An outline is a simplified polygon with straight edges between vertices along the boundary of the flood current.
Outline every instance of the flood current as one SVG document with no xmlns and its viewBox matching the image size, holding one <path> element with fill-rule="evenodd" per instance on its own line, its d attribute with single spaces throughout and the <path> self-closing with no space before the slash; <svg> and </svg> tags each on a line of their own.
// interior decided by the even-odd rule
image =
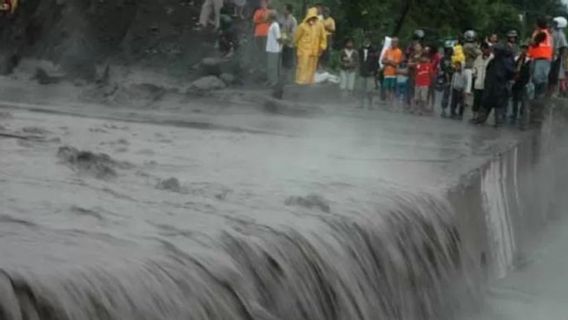
<svg viewBox="0 0 568 320">
<path fill-rule="evenodd" d="M 563 117 L 553 117 L 539 132 L 533 132 L 485 157 L 477 168 L 464 171 L 453 183 L 435 187 L 419 187 L 437 182 L 428 175 L 414 187 L 388 180 L 367 184 L 365 161 L 360 161 L 361 172 L 343 176 L 339 163 L 334 179 L 321 174 L 316 186 L 303 180 L 305 173 L 320 167 L 317 160 L 307 166 L 307 170 L 296 171 L 288 146 L 274 145 L 275 137 L 262 137 L 271 154 L 263 160 L 274 165 L 273 158 L 291 160 L 286 183 L 270 179 L 272 171 L 283 171 L 268 164 L 243 174 L 247 149 L 242 149 L 223 160 L 214 151 L 222 134 L 209 133 L 207 146 L 199 139 L 161 150 L 155 161 L 172 156 L 173 149 L 200 151 L 211 156 L 200 161 L 225 171 L 193 171 L 185 184 L 181 168 L 172 163 L 160 169 L 161 178 L 178 173 L 182 184 L 175 190 L 148 191 L 139 186 L 140 180 L 154 186 L 156 164 L 131 158 L 132 166 L 116 167 L 120 188 L 111 187 L 108 181 L 78 175 L 82 168 L 57 160 L 54 145 L 42 144 L 35 147 L 3 142 L 2 148 L 11 152 L 2 163 L 0 182 L 8 187 L 1 191 L 4 210 L 0 215 L 0 320 L 34 319 L 61 320 L 94 319 L 125 320 L 134 319 L 352 320 L 397 319 L 403 320 L 456 319 L 481 309 L 488 284 L 506 277 L 522 259 L 534 235 L 544 232 L 552 214 L 557 218 L 564 205 L 558 199 L 566 171 L 560 170 L 565 150 L 562 144 Z M 73 126 L 59 119 L 76 132 L 129 131 L 162 145 L 167 138 L 133 124 L 107 126 L 93 120 Z M 64 142 L 85 146 L 90 138 L 64 138 Z M 17 171 L 23 158 L 36 168 L 28 172 Z M 289 142 L 302 157 L 304 147 L 296 141 Z M 143 151 L 146 146 L 130 141 L 129 148 Z M 232 133 L 234 139 L 261 139 Z M 230 187 L 219 182 L 229 178 L 237 182 Z M 48 153 L 55 159 L 41 163 Z M 32 121 L 33 116 L 22 116 L 22 121 Z M 56 120 L 50 130 L 59 130 Z M 164 192 L 157 201 L 154 192 Z M 338 154 L 333 161 L 345 161 Z M 176 203 L 182 194 L 185 200 Z"/>
</svg>

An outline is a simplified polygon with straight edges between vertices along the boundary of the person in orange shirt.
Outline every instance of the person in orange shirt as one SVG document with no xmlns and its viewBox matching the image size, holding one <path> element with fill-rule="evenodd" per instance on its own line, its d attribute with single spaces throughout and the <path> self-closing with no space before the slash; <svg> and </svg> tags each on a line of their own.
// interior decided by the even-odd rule
<svg viewBox="0 0 568 320">
<path fill-rule="evenodd" d="M 255 11 L 253 19 L 254 27 L 254 32 L 257 55 L 258 61 L 258 66 L 265 66 L 267 62 L 266 61 L 266 47 L 268 31 L 270 27 L 270 25 L 268 17 L 269 13 L 268 4 L 268 0 L 260 0 L 260 7 Z"/>
<path fill-rule="evenodd" d="M 532 78 L 535 88 L 535 96 L 542 96 L 546 91 L 554 51 L 553 44 L 553 39 L 548 27 L 547 19 L 542 17 L 537 20 L 537 27 L 533 34 L 531 47 L 530 45 L 528 55 L 533 61 L 533 69 Z"/>
<path fill-rule="evenodd" d="M 544 98 L 546 97 L 549 81 L 549 77 L 554 53 L 553 38 L 548 26 L 548 18 L 542 17 L 537 19 L 536 30 L 534 31 L 528 53 L 529 57 L 532 59 L 531 74 L 531 78 L 534 89 L 534 98 L 529 107 L 529 124 L 537 125 L 543 122 L 545 105 Z"/>
<path fill-rule="evenodd" d="M 384 64 L 384 68 L 383 72 L 384 78 L 383 85 L 386 95 L 388 101 L 393 102 L 395 98 L 396 84 L 397 71 L 398 65 L 403 61 L 403 55 L 402 51 L 399 47 L 399 42 L 398 38 L 394 37 L 391 41 L 391 46 L 385 53 L 382 62 Z"/>
</svg>

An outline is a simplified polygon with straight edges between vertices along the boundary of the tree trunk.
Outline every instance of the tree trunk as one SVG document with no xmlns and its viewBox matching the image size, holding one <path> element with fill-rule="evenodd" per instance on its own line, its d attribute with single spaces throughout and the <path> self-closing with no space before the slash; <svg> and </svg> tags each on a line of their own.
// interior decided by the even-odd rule
<svg viewBox="0 0 568 320">
<path fill-rule="evenodd" d="M 395 27 L 392 34 L 394 36 L 398 36 L 409 13 L 411 8 L 412 2 L 412 0 L 404 0 L 403 4 L 402 5 L 400 15 L 397 21 L 396 22 Z"/>
</svg>

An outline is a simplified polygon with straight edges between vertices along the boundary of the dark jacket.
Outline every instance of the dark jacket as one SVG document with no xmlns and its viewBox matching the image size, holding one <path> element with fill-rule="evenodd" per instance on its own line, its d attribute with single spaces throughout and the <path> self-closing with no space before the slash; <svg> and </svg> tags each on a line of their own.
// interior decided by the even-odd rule
<svg viewBox="0 0 568 320">
<path fill-rule="evenodd" d="M 508 92 L 508 82 L 514 78 L 515 72 L 515 67 L 514 58 L 510 49 L 503 45 L 496 45 L 494 48 L 494 57 L 487 67 L 485 82 L 484 99 L 484 104 L 488 106 L 493 105 L 495 106 L 499 103 L 503 102 L 503 99 L 507 100 Z"/>
<path fill-rule="evenodd" d="M 514 89 L 519 89 L 523 88 L 527 85 L 530 80 L 530 60 L 526 57 L 521 56 L 517 59 L 515 68 L 516 72 L 515 77 L 515 82 L 513 86 Z"/>
<path fill-rule="evenodd" d="M 343 49 L 342 51 L 341 49 L 340 60 L 340 66 L 342 70 L 351 71 L 356 71 L 358 67 L 360 59 L 359 56 L 359 52 L 356 50 L 354 50 L 350 59 L 348 56 L 345 49 Z"/>
<path fill-rule="evenodd" d="M 379 54 L 376 49 L 371 46 L 367 48 L 362 48 L 359 51 L 359 57 L 360 75 L 363 77 L 372 77 L 376 76 L 379 68 Z M 365 52 L 364 54 L 365 49 L 369 50 L 368 51 L 366 59 L 365 58 Z"/>
<path fill-rule="evenodd" d="M 440 73 L 442 76 L 444 83 L 450 83 L 454 72 L 454 68 L 452 64 L 452 59 L 451 55 L 445 55 L 442 59 L 440 65 Z"/>
</svg>

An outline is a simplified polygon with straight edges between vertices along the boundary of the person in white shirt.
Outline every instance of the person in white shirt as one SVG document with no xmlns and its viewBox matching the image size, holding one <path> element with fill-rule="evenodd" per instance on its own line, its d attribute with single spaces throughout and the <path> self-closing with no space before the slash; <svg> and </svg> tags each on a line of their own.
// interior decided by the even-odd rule
<svg viewBox="0 0 568 320">
<path fill-rule="evenodd" d="M 485 42 L 483 42 L 480 47 L 482 54 L 477 56 L 473 64 L 474 86 L 474 97 L 472 110 L 474 119 L 478 118 L 482 109 L 483 94 L 485 87 L 485 80 L 487 67 L 489 63 L 493 57 L 491 53 L 491 47 Z"/>
<path fill-rule="evenodd" d="M 267 19 L 270 24 L 269 30 L 268 31 L 266 48 L 267 56 L 267 77 L 269 86 L 274 87 L 278 85 L 280 80 L 281 59 L 282 45 L 282 36 L 280 26 L 277 20 L 277 11 L 271 10 L 268 15 Z"/>
</svg>

